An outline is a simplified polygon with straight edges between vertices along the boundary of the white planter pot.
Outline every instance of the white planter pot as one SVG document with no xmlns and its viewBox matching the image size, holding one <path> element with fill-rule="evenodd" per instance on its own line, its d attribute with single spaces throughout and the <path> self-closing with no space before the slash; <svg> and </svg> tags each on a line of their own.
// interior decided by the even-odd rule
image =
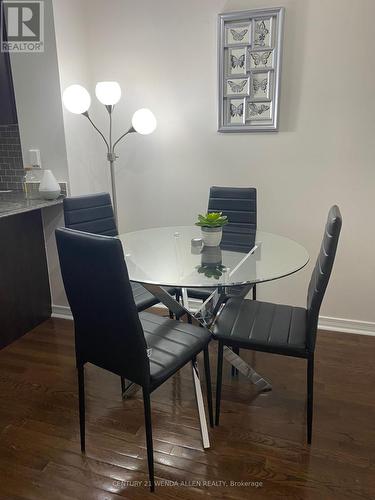
<svg viewBox="0 0 375 500">
<path fill-rule="evenodd" d="M 61 188 L 53 174 L 50 170 L 45 170 L 41 181 L 39 187 L 39 192 L 42 197 L 49 200 L 53 200 L 57 198 L 61 193 Z"/>
<path fill-rule="evenodd" d="M 206 246 L 206 248 L 203 248 L 201 252 L 201 264 L 202 266 L 213 267 L 220 266 L 222 263 L 222 252 L 220 247 L 218 246 Z"/>
<path fill-rule="evenodd" d="M 220 244 L 222 237 L 222 227 L 211 228 L 209 227 L 201 227 L 202 237 L 205 246 L 210 246 L 212 247 L 217 246 Z"/>
</svg>

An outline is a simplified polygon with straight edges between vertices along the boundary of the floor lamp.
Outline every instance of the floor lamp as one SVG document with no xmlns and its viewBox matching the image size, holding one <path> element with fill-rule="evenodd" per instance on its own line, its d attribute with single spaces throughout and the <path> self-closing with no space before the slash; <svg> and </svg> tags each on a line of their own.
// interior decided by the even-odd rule
<svg viewBox="0 0 375 500">
<path fill-rule="evenodd" d="M 112 197 L 114 212 L 117 226 L 118 228 L 117 200 L 114 165 L 117 157 L 115 149 L 118 144 L 124 137 L 130 133 L 137 132 L 143 135 L 147 135 L 151 133 L 156 129 L 157 123 L 155 116 L 149 109 L 143 108 L 135 112 L 132 118 L 132 126 L 116 140 L 112 140 L 112 114 L 115 106 L 121 97 L 121 89 L 119 83 L 112 81 L 96 83 L 95 93 L 98 100 L 106 107 L 109 117 L 109 129 L 108 140 L 95 124 L 89 115 L 88 110 L 91 104 L 91 97 L 89 93 L 83 86 L 76 84 L 71 85 L 64 90 L 63 95 L 63 103 L 67 110 L 75 114 L 80 114 L 86 117 L 94 128 L 102 138 L 107 148 L 107 157 L 110 167 Z"/>
</svg>

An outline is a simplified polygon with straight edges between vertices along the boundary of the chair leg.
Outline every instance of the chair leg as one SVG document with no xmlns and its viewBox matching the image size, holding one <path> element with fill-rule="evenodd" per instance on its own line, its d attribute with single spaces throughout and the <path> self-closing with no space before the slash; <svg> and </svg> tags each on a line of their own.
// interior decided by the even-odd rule
<svg viewBox="0 0 375 500">
<path fill-rule="evenodd" d="M 123 377 L 119 377 L 121 378 L 121 394 L 123 398 L 124 393 L 126 389 L 126 383 L 124 378 Z"/>
<path fill-rule="evenodd" d="M 205 377 L 206 381 L 207 399 L 209 415 L 210 427 L 214 427 L 213 415 L 212 392 L 211 380 L 210 367 L 209 355 L 208 346 L 206 346 L 203 352 L 204 354 L 204 359 Z"/>
<path fill-rule="evenodd" d="M 221 398 L 222 380 L 223 357 L 224 345 L 220 340 L 218 343 L 218 350 L 217 369 L 216 392 L 216 406 L 215 425 L 217 426 L 219 425 L 220 409 Z"/>
<path fill-rule="evenodd" d="M 254 284 L 252 290 L 252 299 L 255 300 L 256 300 L 256 284 Z"/>
<path fill-rule="evenodd" d="M 314 380 L 313 382 L 314 374 L 314 356 L 313 354 L 308 358 L 307 373 L 307 438 L 308 444 L 311 444 L 312 436 L 313 410 L 313 386 Z"/>
<path fill-rule="evenodd" d="M 170 319 L 174 319 L 174 314 L 170 309 L 169 311 L 169 317 Z"/>
<path fill-rule="evenodd" d="M 77 365 L 78 377 L 79 401 L 79 412 L 80 432 L 81 452 L 85 454 L 85 399 L 84 376 L 84 365 Z"/>
<path fill-rule="evenodd" d="M 127 379 L 123 377 L 120 377 L 121 383 L 121 387 L 122 399 L 124 400 L 129 398 L 130 397 L 138 390 L 139 386 Z"/>
<path fill-rule="evenodd" d="M 232 377 L 238 375 L 239 372 L 238 371 L 233 365 L 231 368 L 231 373 Z M 238 355 L 240 351 L 238 347 L 232 347 L 233 352 Z"/>
<path fill-rule="evenodd" d="M 148 465 L 150 485 L 150 491 L 154 492 L 155 487 L 154 476 L 154 470 L 153 447 L 152 430 L 151 413 L 151 409 L 150 394 L 144 387 L 143 389 L 144 410 L 145 418 L 146 437 L 147 449 Z"/>
</svg>

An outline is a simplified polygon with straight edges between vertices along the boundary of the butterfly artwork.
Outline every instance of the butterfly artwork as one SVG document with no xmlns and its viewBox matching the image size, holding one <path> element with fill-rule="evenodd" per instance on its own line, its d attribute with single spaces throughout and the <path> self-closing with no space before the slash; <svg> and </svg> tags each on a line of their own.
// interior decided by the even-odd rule
<svg viewBox="0 0 375 500">
<path fill-rule="evenodd" d="M 250 53 L 251 58 L 255 67 L 259 67 L 257 66 L 263 67 L 267 66 L 268 62 L 269 59 L 272 53 L 272 51 L 268 51 L 266 52 L 259 52 Z"/>
<path fill-rule="evenodd" d="M 218 16 L 218 78 L 217 93 L 218 101 L 217 112 L 218 132 L 240 133 L 278 131 L 280 70 L 282 60 L 283 23 L 285 9 L 273 7 L 263 9 L 259 8 L 240 11 L 226 12 Z"/>
<path fill-rule="evenodd" d="M 245 29 L 238 31 L 234 29 L 230 29 L 230 32 L 234 41 L 238 42 L 242 42 L 247 34 L 248 33 L 248 29 Z"/>
<path fill-rule="evenodd" d="M 232 54 L 230 57 L 231 63 L 231 68 L 234 69 L 238 68 L 240 69 L 244 67 L 245 63 L 245 54 L 243 54 L 239 57 L 236 57 L 236 56 Z"/>
<path fill-rule="evenodd" d="M 231 103 L 230 106 L 230 114 L 232 118 L 238 117 L 242 117 L 243 116 L 244 104 L 242 103 L 236 106 L 235 104 Z"/>
<path fill-rule="evenodd" d="M 264 47 L 266 44 L 266 38 L 267 40 L 269 34 L 269 30 L 266 26 L 265 21 L 255 22 L 255 34 L 254 45 L 257 46 Z"/>
<path fill-rule="evenodd" d="M 232 80 L 228 80 L 228 84 L 232 93 L 242 93 L 246 86 L 248 81 L 247 80 L 243 80 L 241 83 L 236 83 Z"/>
<path fill-rule="evenodd" d="M 249 114 L 251 118 L 257 117 L 261 117 L 264 113 L 270 109 L 270 105 L 262 104 L 258 105 L 255 103 L 249 103 Z"/>
<path fill-rule="evenodd" d="M 263 78 L 265 79 L 259 80 L 254 78 L 252 81 L 252 85 L 253 87 L 254 93 L 258 93 L 260 90 L 264 92 L 265 93 L 267 92 L 268 84 L 268 78 Z"/>
</svg>

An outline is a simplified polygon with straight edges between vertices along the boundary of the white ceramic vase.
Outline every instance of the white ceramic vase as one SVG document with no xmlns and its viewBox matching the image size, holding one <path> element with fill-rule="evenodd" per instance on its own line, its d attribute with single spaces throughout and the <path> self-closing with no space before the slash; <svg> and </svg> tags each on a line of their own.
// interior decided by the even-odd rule
<svg viewBox="0 0 375 500">
<path fill-rule="evenodd" d="M 222 227 L 206 227 L 202 226 L 201 228 L 202 238 L 205 246 L 209 246 L 212 247 L 217 246 L 220 244 L 222 237 Z"/>
<path fill-rule="evenodd" d="M 45 170 L 41 181 L 39 187 L 39 192 L 41 196 L 45 199 L 49 200 L 53 200 L 57 198 L 61 193 L 61 188 L 51 170 Z"/>
</svg>

